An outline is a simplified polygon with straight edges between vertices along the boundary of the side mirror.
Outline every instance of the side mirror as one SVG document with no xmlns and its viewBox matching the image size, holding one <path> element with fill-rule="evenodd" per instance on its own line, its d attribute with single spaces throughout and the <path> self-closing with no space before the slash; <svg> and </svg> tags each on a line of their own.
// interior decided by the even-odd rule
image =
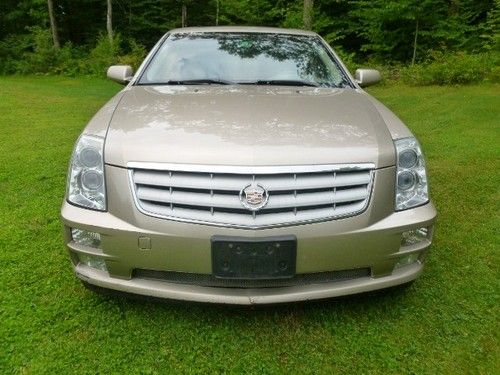
<svg viewBox="0 0 500 375">
<path fill-rule="evenodd" d="M 107 77 L 112 80 L 124 85 L 129 83 L 133 77 L 133 70 L 131 66 L 125 65 L 113 65 L 115 66 L 110 66 L 107 71 Z"/>
<path fill-rule="evenodd" d="M 355 72 L 355 79 L 358 84 L 362 87 L 366 87 L 377 83 L 381 80 L 381 76 L 379 71 L 374 69 L 357 69 Z"/>
</svg>

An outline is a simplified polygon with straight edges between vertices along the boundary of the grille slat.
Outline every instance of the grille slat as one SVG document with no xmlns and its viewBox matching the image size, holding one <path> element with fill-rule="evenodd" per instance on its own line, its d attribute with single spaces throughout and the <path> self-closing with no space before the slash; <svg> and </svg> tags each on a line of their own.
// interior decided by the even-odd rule
<svg viewBox="0 0 500 375">
<path fill-rule="evenodd" d="M 197 192 L 163 189 L 141 186 L 137 186 L 137 197 L 141 200 L 153 202 L 180 204 L 192 206 L 217 207 L 238 209 L 242 208 L 239 195 L 219 194 L 208 194 Z M 291 194 L 270 195 L 268 204 L 262 210 L 270 209 L 302 207 L 311 206 L 317 206 L 357 201 L 366 199 L 368 195 L 367 185 L 346 190 L 333 191 L 335 190 L 300 194 L 301 195 Z"/>
<path fill-rule="evenodd" d="M 197 173 L 175 172 L 171 174 L 160 171 L 151 171 L 137 170 L 134 174 L 134 182 L 137 184 L 162 187 L 167 186 L 175 188 L 233 191 L 239 191 L 245 186 L 252 182 L 252 175 L 235 175 L 213 174 L 211 179 L 209 173 Z M 266 187 L 267 191 L 286 191 L 314 189 L 322 189 L 358 185 L 369 184 L 370 180 L 370 174 L 363 171 L 361 172 L 337 173 L 335 177 L 330 173 L 298 174 L 295 180 L 293 174 L 263 175 L 256 176 L 255 181 Z"/>
<path fill-rule="evenodd" d="M 280 173 L 273 174 L 266 170 L 265 173 L 231 173 L 231 167 L 227 167 L 227 174 L 218 167 L 215 173 L 207 172 L 205 166 L 202 172 L 193 171 L 191 166 L 189 171 L 177 170 L 160 170 L 130 169 L 130 175 L 137 206 L 144 213 L 154 216 L 177 220 L 216 225 L 257 229 L 266 227 L 290 225 L 303 222 L 309 222 L 351 216 L 361 213 L 366 207 L 370 197 L 373 174 L 372 168 L 347 170 L 346 169 L 314 172 L 298 172 L 283 173 L 284 168 L 280 168 Z M 269 197 L 267 204 L 258 211 L 251 211 L 244 207 L 240 199 L 240 191 L 252 183 L 260 185 L 267 190 Z"/>
<path fill-rule="evenodd" d="M 319 218 L 324 218 L 346 216 L 363 209 L 364 202 L 360 202 L 343 206 L 337 206 L 334 210 L 333 207 L 299 211 L 295 215 L 293 211 L 286 212 L 265 214 L 260 212 L 256 214 L 254 219 L 251 211 L 243 213 L 219 212 L 215 211 L 212 216 L 210 209 L 204 210 L 199 210 L 190 208 L 178 207 L 170 208 L 170 206 L 159 205 L 146 201 L 141 202 L 145 211 L 156 216 L 176 218 L 189 221 L 194 220 L 209 223 L 229 223 L 234 226 L 245 227 L 247 226 L 258 227 L 274 225 L 277 223 L 284 225 L 288 225 L 298 221 L 311 221 Z M 213 222 L 216 215 L 217 222 Z"/>
</svg>

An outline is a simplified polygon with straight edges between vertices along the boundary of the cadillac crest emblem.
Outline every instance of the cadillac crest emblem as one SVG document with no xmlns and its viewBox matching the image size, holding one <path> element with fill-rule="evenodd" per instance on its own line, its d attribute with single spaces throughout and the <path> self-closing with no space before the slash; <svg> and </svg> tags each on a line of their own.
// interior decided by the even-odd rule
<svg viewBox="0 0 500 375">
<path fill-rule="evenodd" d="M 252 211 L 257 211 L 264 207 L 267 204 L 269 196 L 265 188 L 258 184 L 253 183 L 253 184 L 248 185 L 240 191 L 239 197 L 241 202 L 244 207 Z"/>
</svg>

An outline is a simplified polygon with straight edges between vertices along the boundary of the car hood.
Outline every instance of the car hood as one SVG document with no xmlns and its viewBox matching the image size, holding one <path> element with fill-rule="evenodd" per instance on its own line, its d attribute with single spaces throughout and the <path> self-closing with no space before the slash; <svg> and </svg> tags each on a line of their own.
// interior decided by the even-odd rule
<svg viewBox="0 0 500 375">
<path fill-rule="evenodd" d="M 382 118 L 365 93 L 350 89 L 311 88 L 255 86 L 213 86 L 132 86 L 127 88 L 112 117 L 107 134 L 105 149 L 105 163 L 126 167 L 128 162 L 146 162 L 257 166 L 266 165 L 289 165 L 355 163 L 373 162 L 377 168 L 394 165 L 394 148 L 390 134 Z"/>
</svg>

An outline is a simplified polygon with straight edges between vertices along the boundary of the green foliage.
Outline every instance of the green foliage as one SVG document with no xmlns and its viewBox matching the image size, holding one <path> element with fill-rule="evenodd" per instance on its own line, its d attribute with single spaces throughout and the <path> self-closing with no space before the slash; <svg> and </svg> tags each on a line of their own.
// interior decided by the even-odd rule
<svg viewBox="0 0 500 375">
<path fill-rule="evenodd" d="M 0 57 L 4 62 L 0 67 L 0 74 L 59 74 L 71 76 L 81 75 L 104 76 L 107 69 L 110 65 L 117 64 L 131 65 L 136 70 L 147 53 L 146 48 L 131 38 L 123 42 L 120 33 L 115 33 L 112 43 L 104 33 L 99 36 L 94 47 L 89 51 L 82 47 L 78 47 L 69 42 L 65 43 L 59 50 L 54 48 L 49 30 L 36 27 L 32 27 L 30 33 L 10 37 L 0 41 Z"/>
<path fill-rule="evenodd" d="M 339 57 L 347 68 L 352 75 L 356 69 L 358 64 L 355 60 L 355 55 L 356 54 L 347 52 L 341 47 L 337 47 L 336 49 L 335 47 L 335 52 Z"/>
<path fill-rule="evenodd" d="M 268 0 L 219 0 L 220 8 L 220 16 L 219 25 L 242 25 L 265 26 L 277 26 L 281 25 L 287 16 L 288 12 L 293 11 L 290 6 L 291 1 L 286 1 L 280 0 L 276 1 Z M 211 8 L 210 11 L 216 10 Z M 294 26 L 297 27 L 302 24 Z"/>
<path fill-rule="evenodd" d="M 51 71 L 57 66 L 58 60 L 58 52 L 53 46 L 50 32 L 51 31 L 37 27 L 31 29 L 32 40 L 31 45 L 32 53 L 25 53 L 24 58 L 19 64 L 20 73 L 46 73 Z"/>
<path fill-rule="evenodd" d="M 494 50 L 500 53 L 500 0 L 495 0 L 494 6 L 488 11 L 487 16 L 486 22 L 478 26 L 481 33 L 480 37 L 482 41 L 482 49 L 487 51 Z"/>
<path fill-rule="evenodd" d="M 279 25 L 280 27 L 291 28 L 301 28 L 303 24 L 303 11 L 302 6 L 303 6 L 302 2 L 296 1 L 286 5 L 282 10 L 281 8 L 281 14 L 283 17 Z"/>
<path fill-rule="evenodd" d="M 55 12 L 62 48 L 58 50 L 53 49 L 49 26 L 46 0 L 4 0 L 0 9 L 0 74 L 54 74 L 103 76 L 109 64 L 128 64 L 137 69 L 148 49 L 169 29 L 181 26 L 181 5 L 187 6 L 187 26 L 224 25 L 247 25 L 301 28 L 303 21 L 303 0 L 123 0 L 113 2 L 113 23 L 116 39 L 111 43 L 104 33 L 106 25 L 106 2 L 101 0 L 55 0 Z M 360 66 L 377 66 L 384 70 L 391 69 L 390 79 L 401 76 L 412 85 L 479 82 L 484 79 L 497 81 L 498 69 L 484 61 L 500 50 L 500 0 L 315 0 L 314 5 L 313 27 L 338 53 L 351 71 Z M 415 56 L 416 65 L 408 68 L 392 68 L 409 65 Z"/>
<path fill-rule="evenodd" d="M 125 65 L 129 65 L 133 67 L 134 71 L 138 69 L 140 65 L 146 56 L 147 52 L 146 48 L 141 44 L 137 43 L 134 39 L 128 39 L 128 48 L 130 52 L 126 54 L 119 57 L 119 63 Z"/>
<path fill-rule="evenodd" d="M 120 34 L 115 32 L 112 43 L 106 34 L 101 34 L 98 39 L 96 45 L 90 52 L 89 56 L 84 61 L 80 68 L 81 73 L 96 76 L 104 76 L 109 66 L 117 64 L 131 65 L 135 69 L 137 69 L 146 55 L 146 50 L 144 46 L 131 39 L 124 42 Z"/>
<path fill-rule="evenodd" d="M 85 68 L 81 68 L 86 71 L 86 73 L 97 76 L 104 76 L 108 67 L 119 63 L 119 57 L 121 41 L 121 37 L 118 33 L 114 35 L 113 41 L 110 41 L 107 35 L 101 33 L 94 48 L 90 52 L 88 59 L 85 62 Z"/>
<path fill-rule="evenodd" d="M 500 53 L 485 53 L 472 55 L 464 53 L 449 54 L 441 53 L 434 53 L 434 59 L 429 62 L 404 68 L 401 71 L 402 81 L 408 84 L 417 86 L 426 85 L 439 85 L 462 84 L 478 83 L 484 81 L 500 82 Z"/>
<path fill-rule="evenodd" d="M 11 74 L 16 73 L 21 71 L 21 66 L 24 54 L 27 49 L 29 49 L 31 44 L 29 36 L 23 34 L 15 35 L 17 34 L 12 34 L 0 41 L 0 74 Z"/>
<path fill-rule="evenodd" d="M 49 74 L 70 73 L 69 67 L 73 64 L 78 64 L 77 54 L 78 49 L 74 48 L 71 43 L 67 43 L 63 48 L 56 50 L 53 45 L 51 35 L 48 30 L 37 27 L 32 27 L 29 34 L 8 38 L 3 41 L 9 43 L 13 48 L 9 50 L 10 54 L 6 54 L 6 64 L 2 68 L 2 73 L 35 74 Z M 0 44 L 0 55 L 2 55 L 2 44 Z"/>
<path fill-rule="evenodd" d="M 58 62 L 57 66 L 52 69 L 50 73 L 54 74 L 58 74 L 70 76 L 76 76 L 81 74 L 85 74 L 85 70 L 81 68 L 85 66 L 85 60 L 87 56 L 87 51 L 83 48 L 74 46 L 71 42 L 67 42 L 58 52 Z"/>
</svg>

